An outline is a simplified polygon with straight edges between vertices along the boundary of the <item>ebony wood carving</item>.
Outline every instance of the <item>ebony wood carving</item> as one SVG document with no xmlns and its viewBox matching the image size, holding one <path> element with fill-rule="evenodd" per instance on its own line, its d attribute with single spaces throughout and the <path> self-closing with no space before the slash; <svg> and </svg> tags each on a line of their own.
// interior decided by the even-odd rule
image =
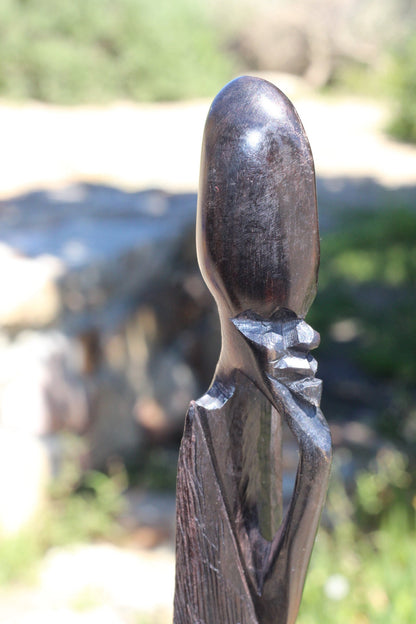
<svg viewBox="0 0 416 624">
<path fill-rule="evenodd" d="M 306 572 L 327 488 L 331 457 L 331 442 L 328 426 L 320 410 L 321 381 L 315 378 L 316 362 L 308 352 L 319 344 L 319 335 L 303 320 L 315 294 L 319 261 L 319 241 L 314 168 L 310 147 L 299 117 L 289 100 L 272 83 L 244 76 L 228 84 L 214 100 L 207 119 L 203 141 L 197 222 L 197 254 L 202 274 L 217 304 L 221 323 L 222 349 L 212 384 L 206 394 L 189 406 L 180 453 L 177 486 L 177 552 L 174 624 L 294 624 L 298 611 Z M 280 446 L 281 442 L 281 418 L 285 419 L 299 445 L 299 465 L 293 494 L 286 516 L 282 521 Z"/>
</svg>

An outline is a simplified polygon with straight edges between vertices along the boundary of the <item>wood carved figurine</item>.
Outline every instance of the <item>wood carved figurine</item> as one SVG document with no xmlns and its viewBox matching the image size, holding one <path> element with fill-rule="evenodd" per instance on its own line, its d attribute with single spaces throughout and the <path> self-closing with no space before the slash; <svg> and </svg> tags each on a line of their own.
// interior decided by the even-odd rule
<svg viewBox="0 0 416 624">
<path fill-rule="evenodd" d="M 200 270 L 217 304 L 221 323 L 222 348 L 212 384 L 206 394 L 189 406 L 179 458 L 177 489 L 176 585 L 173 624 L 293 624 L 296 620 L 306 573 L 327 488 L 331 457 L 330 431 L 319 407 L 322 382 L 314 377 L 317 366 L 309 351 L 319 344 L 319 335 L 303 320 L 315 294 L 319 261 L 319 240 L 314 168 L 310 147 L 299 117 L 289 100 L 273 84 L 251 77 L 242 77 L 229 83 L 216 97 L 208 114 L 203 143 L 197 221 L 197 248 Z M 285 517 L 282 521 L 281 464 L 281 418 L 285 419 L 299 445 L 299 463 L 293 494 Z"/>
</svg>

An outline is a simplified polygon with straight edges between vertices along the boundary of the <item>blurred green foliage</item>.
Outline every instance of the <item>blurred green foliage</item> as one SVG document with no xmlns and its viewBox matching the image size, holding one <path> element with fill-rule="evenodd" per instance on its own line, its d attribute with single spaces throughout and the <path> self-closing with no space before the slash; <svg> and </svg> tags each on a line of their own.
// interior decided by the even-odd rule
<svg viewBox="0 0 416 624">
<path fill-rule="evenodd" d="M 360 94 L 374 98 L 380 98 L 389 106 L 389 118 L 385 130 L 395 138 L 405 142 L 416 143 L 416 62 L 416 35 L 412 32 L 404 35 L 388 47 L 380 54 L 376 66 L 352 61 L 344 62 L 337 70 L 330 83 L 324 89 L 325 93 L 338 92 L 345 94 Z"/>
<path fill-rule="evenodd" d="M 410 210 L 395 208 L 367 211 L 363 210 L 342 215 L 336 231 L 325 236 L 322 242 L 321 257 L 320 285 L 316 301 L 310 312 L 311 324 L 319 329 L 324 336 L 322 342 L 331 348 L 331 331 L 336 323 L 345 320 L 355 323 L 357 332 L 350 349 L 352 355 L 370 374 L 399 383 L 410 384 L 416 377 L 416 214 Z"/>
<path fill-rule="evenodd" d="M 404 624 L 413 624 L 416 610 L 416 596 L 414 590 L 416 579 L 416 534 L 415 510 L 416 504 L 414 471 L 405 455 L 396 450 L 386 448 L 379 451 L 368 471 L 362 472 L 357 476 L 357 486 L 352 496 L 348 495 L 335 463 L 326 512 L 326 522 L 332 525 L 330 529 L 320 529 L 307 579 L 299 617 L 299 624 L 315 624 L 318 616 L 321 624 L 331 624 L 335 622 L 357 624 L 389 624 L 394 621 Z"/>
<path fill-rule="evenodd" d="M 116 521 L 124 506 L 120 485 L 117 480 L 97 471 L 88 471 L 82 479 L 82 485 L 74 492 L 61 493 L 58 497 L 52 497 L 50 507 L 43 516 L 42 523 L 45 534 L 45 546 L 60 546 L 75 542 L 84 542 L 104 537 L 108 538 L 117 536 L 120 529 Z"/>
<path fill-rule="evenodd" d="M 83 442 L 74 436 L 68 436 L 64 441 L 65 453 L 59 476 L 51 485 L 48 499 L 37 518 L 29 525 L 13 536 L 0 536 L 0 586 L 16 582 L 35 583 L 37 566 L 43 555 L 52 547 L 60 547 L 75 543 L 83 543 L 103 539 L 116 542 L 125 535 L 125 530 L 119 520 L 126 506 L 126 501 L 123 495 L 128 485 L 136 484 L 145 489 L 175 491 L 177 451 L 162 448 L 149 451 L 134 475 L 129 475 L 120 460 L 113 459 L 108 465 L 108 474 L 92 470 L 83 472 L 79 462 L 79 454 L 83 447 Z M 96 605 L 97 595 L 84 592 L 77 597 L 72 606 L 77 610 L 84 610 Z"/>
<path fill-rule="evenodd" d="M 121 535 L 122 529 L 117 520 L 125 505 L 122 493 L 126 485 L 125 473 L 121 469 L 111 476 L 95 471 L 86 472 L 82 479 L 80 470 L 69 460 L 59 479 L 53 485 L 49 502 L 44 507 L 39 517 L 30 525 L 14 536 L 0 536 L 0 585 L 20 581 L 35 581 L 37 564 L 48 549 L 55 546 L 62 546 L 73 543 L 82 543 L 101 538 L 114 539 Z"/>
<path fill-rule="evenodd" d="M 244 40 L 244 33 L 251 28 L 252 17 L 262 15 L 261 8 L 249 1 L 241 8 L 234 1 L 227 10 L 218 3 L 201 0 L 157 0 L 72 0 L 68 2 L 55 2 L 51 0 L 1 0 L 0 5 L 0 96 L 15 99 L 31 99 L 62 104 L 99 103 L 120 99 L 143 101 L 164 101 L 203 96 L 212 96 L 247 63 L 238 51 L 237 40 Z M 377 61 L 368 62 L 348 53 L 343 61 L 335 63 L 338 54 L 328 48 L 327 53 L 337 67 L 330 80 L 330 87 L 373 96 L 382 96 L 391 101 L 393 116 L 387 130 L 401 140 L 416 142 L 416 66 L 414 62 L 416 51 L 416 37 L 411 29 L 405 29 L 406 12 L 398 11 L 390 48 L 377 52 Z M 261 18 L 252 36 L 256 50 L 264 48 Z M 299 25 L 304 37 L 310 34 L 304 22 Z M 274 9 L 283 12 L 284 2 Z M 271 63 L 268 47 L 265 58 Z M 265 11 L 263 21 L 269 19 Z"/>
<path fill-rule="evenodd" d="M 322 238 L 320 287 L 310 315 L 311 323 L 321 331 L 323 350 L 336 351 L 338 345 L 367 375 L 378 377 L 388 385 L 394 403 L 377 420 L 376 427 L 390 436 L 411 454 L 416 440 L 416 420 L 413 391 L 416 374 L 416 213 L 412 210 L 390 206 L 383 209 L 343 212 L 336 229 Z M 326 528 L 321 529 L 312 559 L 298 624 L 314 624 L 318 613 L 322 624 L 336 621 L 357 624 L 386 624 L 395 621 L 411 624 L 416 610 L 416 598 L 413 588 L 416 581 L 416 484 L 415 467 L 406 453 L 392 447 L 385 447 L 380 449 L 366 470 L 356 474 L 354 487 L 347 489 L 336 462 L 326 510 Z"/>
<path fill-rule="evenodd" d="M 44 552 L 42 544 L 38 537 L 37 532 L 30 528 L 20 531 L 18 534 L 10 536 L 4 536 L 0 538 L 0 586 L 18 581 L 28 583 L 34 583 L 36 579 L 36 566 Z"/>
<path fill-rule="evenodd" d="M 409 36 L 405 37 L 398 47 L 393 51 L 390 62 L 390 68 L 388 74 L 389 91 L 393 99 L 393 116 L 388 128 L 389 132 L 395 137 L 405 141 L 416 143 L 416 36 L 413 31 Z"/>
<path fill-rule="evenodd" d="M 177 463 L 177 448 L 172 449 L 164 447 L 149 448 L 148 452 L 144 452 L 140 462 L 137 466 L 134 474 L 130 476 L 130 483 L 133 483 L 143 489 L 164 492 L 174 492 L 176 487 Z"/>
<path fill-rule="evenodd" d="M 68 2 L 56 2 L 52 0 L 2 0 L 0 4 L 0 95 L 15 98 L 30 98 L 59 103 L 99 102 L 117 98 L 129 98 L 135 100 L 169 100 L 189 97 L 213 95 L 231 75 L 231 59 L 221 51 L 221 42 L 207 9 L 201 0 L 159 0 L 155 3 L 148 0 L 72 0 Z"/>
<path fill-rule="evenodd" d="M 136 620 L 136 624 L 170 624 L 170 620 L 168 620 L 165 614 L 156 612 L 151 614 L 152 615 L 146 614 L 139 614 Z"/>
</svg>

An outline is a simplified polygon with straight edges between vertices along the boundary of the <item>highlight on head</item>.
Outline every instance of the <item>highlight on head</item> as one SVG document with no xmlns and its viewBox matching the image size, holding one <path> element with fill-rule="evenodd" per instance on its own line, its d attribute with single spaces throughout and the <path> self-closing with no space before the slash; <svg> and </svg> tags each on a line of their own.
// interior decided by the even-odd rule
<svg viewBox="0 0 416 624">
<path fill-rule="evenodd" d="M 220 309 L 231 317 L 249 309 L 267 319 L 280 308 L 288 308 L 303 318 L 315 294 L 319 257 L 319 243 L 314 170 L 312 155 L 307 138 L 295 109 L 283 93 L 272 84 L 260 79 L 244 76 L 229 83 L 216 97 L 209 112 L 205 128 L 201 162 L 201 173 L 198 199 L 197 238 L 198 259 L 203 276 Z"/>
</svg>

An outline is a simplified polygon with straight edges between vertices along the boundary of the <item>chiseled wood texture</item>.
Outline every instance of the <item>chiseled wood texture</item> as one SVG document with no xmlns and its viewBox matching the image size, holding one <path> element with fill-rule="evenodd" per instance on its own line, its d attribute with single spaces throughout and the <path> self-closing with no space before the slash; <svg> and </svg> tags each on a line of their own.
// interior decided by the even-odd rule
<svg viewBox="0 0 416 624">
<path fill-rule="evenodd" d="M 201 272 L 217 303 L 221 323 L 222 349 L 212 384 L 204 396 L 189 407 L 179 458 L 177 492 L 176 578 L 174 624 L 294 624 L 298 612 L 305 576 L 326 492 L 331 456 L 331 443 L 328 427 L 319 408 L 321 381 L 315 378 L 316 362 L 308 352 L 319 344 L 319 336 L 303 319 L 315 294 L 319 261 L 319 241 L 313 160 L 307 139 L 294 107 L 276 87 L 260 79 L 243 77 L 228 84 L 215 99 L 208 115 L 203 142 L 197 223 L 197 249 Z M 286 516 L 282 521 L 281 478 L 281 418 L 285 419 L 299 445 L 299 466 L 293 494 Z"/>
</svg>

